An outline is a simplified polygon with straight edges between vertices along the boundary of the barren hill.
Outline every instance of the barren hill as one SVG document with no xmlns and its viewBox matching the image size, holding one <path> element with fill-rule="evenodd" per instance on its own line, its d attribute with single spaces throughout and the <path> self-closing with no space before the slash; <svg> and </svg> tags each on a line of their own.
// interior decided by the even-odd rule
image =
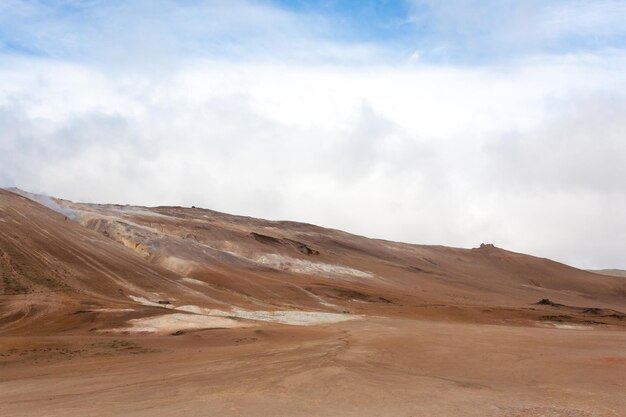
<svg viewBox="0 0 626 417">
<path fill-rule="evenodd" d="M 227 313 L 234 308 L 249 311 L 303 311 L 361 315 L 376 314 L 417 317 L 445 317 L 458 319 L 501 320 L 531 319 L 539 314 L 533 304 L 542 299 L 550 299 L 566 306 L 614 310 L 625 304 L 626 284 L 623 280 L 596 275 L 548 260 L 511 252 L 486 244 L 474 249 L 464 249 L 406 244 L 372 239 L 307 224 L 240 217 L 197 208 L 165 207 L 150 208 L 127 206 L 80 204 L 56 199 L 47 207 L 27 198 L 5 191 L 0 191 L 2 282 L 2 293 L 11 300 L 4 308 L 3 321 L 9 327 L 19 324 L 10 318 L 31 319 L 45 311 L 47 321 L 57 312 L 62 316 L 73 310 L 103 311 L 97 316 L 106 316 L 105 309 L 133 309 L 133 317 L 139 314 L 153 315 L 155 305 L 170 310 L 186 305 L 188 310 L 219 309 Z M 613 320 L 609 314 L 601 320 Z"/>
<path fill-rule="evenodd" d="M 599 270 L 589 270 L 589 272 L 593 272 L 598 274 L 611 276 L 620 277 L 626 277 L 626 270 L 614 269 L 603 269 Z"/>
</svg>

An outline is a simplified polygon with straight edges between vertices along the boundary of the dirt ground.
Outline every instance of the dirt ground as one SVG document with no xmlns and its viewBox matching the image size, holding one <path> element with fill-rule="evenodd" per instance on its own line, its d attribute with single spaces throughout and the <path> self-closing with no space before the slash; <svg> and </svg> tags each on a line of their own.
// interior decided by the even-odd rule
<svg viewBox="0 0 626 417">
<path fill-rule="evenodd" d="M 609 328 L 563 329 L 374 318 L 318 327 L 298 327 L 279 325 L 193 331 L 176 336 L 151 336 L 125 337 L 117 335 L 32 337 L 0 337 L 0 416 L 281 416 L 476 416 L 547 417 L 626 416 L 626 332 Z"/>
</svg>

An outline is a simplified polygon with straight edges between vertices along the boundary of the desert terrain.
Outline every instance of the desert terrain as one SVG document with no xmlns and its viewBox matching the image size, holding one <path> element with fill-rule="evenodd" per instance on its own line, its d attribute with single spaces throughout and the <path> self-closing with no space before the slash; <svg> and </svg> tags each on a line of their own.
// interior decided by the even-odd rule
<svg viewBox="0 0 626 417">
<path fill-rule="evenodd" d="M 146 207 L 78 203 L 0 188 L 0 416 L 433 416 L 553 417 L 626 416 L 626 278 L 577 269 L 551 260 L 516 253 L 481 242 L 471 249 L 418 245 L 373 239 L 308 224 L 241 217 L 193 207 Z"/>
</svg>

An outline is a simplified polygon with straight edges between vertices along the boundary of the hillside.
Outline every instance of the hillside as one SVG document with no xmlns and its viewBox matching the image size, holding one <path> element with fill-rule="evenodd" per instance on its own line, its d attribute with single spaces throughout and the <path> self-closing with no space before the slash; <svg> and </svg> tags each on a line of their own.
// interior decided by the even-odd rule
<svg viewBox="0 0 626 417">
<path fill-rule="evenodd" d="M 626 295 L 626 281 L 612 277 L 597 275 L 548 260 L 511 252 L 488 245 L 467 249 L 406 244 L 372 239 L 307 224 L 240 217 L 197 208 L 165 207 L 146 207 L 82 204 L 30 195 L 31 200 L 5 190 L 0 192 L 2 275 L 2 295 L 9 300 L 3 307 L 3 322 L 9 327 L 16 327 L 14 318 L 24 316 L 20 321 L 24 323 L 45 311 L 46 320 L 76 310 L 87 310 L 101 320 L 105 329 L 106 310 L 131 310 L 132 314 L 118 314 L 116 320 L 155 315 L 155 310 L 182 309 L 189 313 L 215 309 L 211 315 L 253 317 L 255 312 L 309 312 L 356 316 L 379 315 L 442 318 L 461 320 L 532 320 L 543 317 L 542 309 L 556 310 L 554 305 L 534 305 L 545 298 L 568 309 L 567 321 L 585 321 L 586 309 L 606 310 L 607 314 L 593 314 L 595 320 L 621 325 L 611 313 L 623 306 Z M 67 326 L 74 326 L 78 319 L 71 317 Z M 46 208 L 35 200 L 47 202 Z"/>
<path fill-rule="evenodd" d="M 610 276 L 621 277 L 626 277 L 626 270 L 614 269 L 603 269 L 599 270 L 589 270 L 589 272 L 592 272 L 598 274 Z"/>
</svg>

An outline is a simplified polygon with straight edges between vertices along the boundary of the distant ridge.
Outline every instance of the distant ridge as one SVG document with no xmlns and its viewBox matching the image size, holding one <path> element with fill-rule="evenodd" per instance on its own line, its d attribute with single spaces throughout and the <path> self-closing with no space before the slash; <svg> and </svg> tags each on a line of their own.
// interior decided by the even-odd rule
<svg viewBox="0 0 626 417">
<path fill-rule="evenodd" d="M 589 270 L 587 271 L 603 275 L 618 277 L 622 277 L 626 278 L 626 270 L 614 269 L 602 269 L 598 270 Z"/>
</svg>

